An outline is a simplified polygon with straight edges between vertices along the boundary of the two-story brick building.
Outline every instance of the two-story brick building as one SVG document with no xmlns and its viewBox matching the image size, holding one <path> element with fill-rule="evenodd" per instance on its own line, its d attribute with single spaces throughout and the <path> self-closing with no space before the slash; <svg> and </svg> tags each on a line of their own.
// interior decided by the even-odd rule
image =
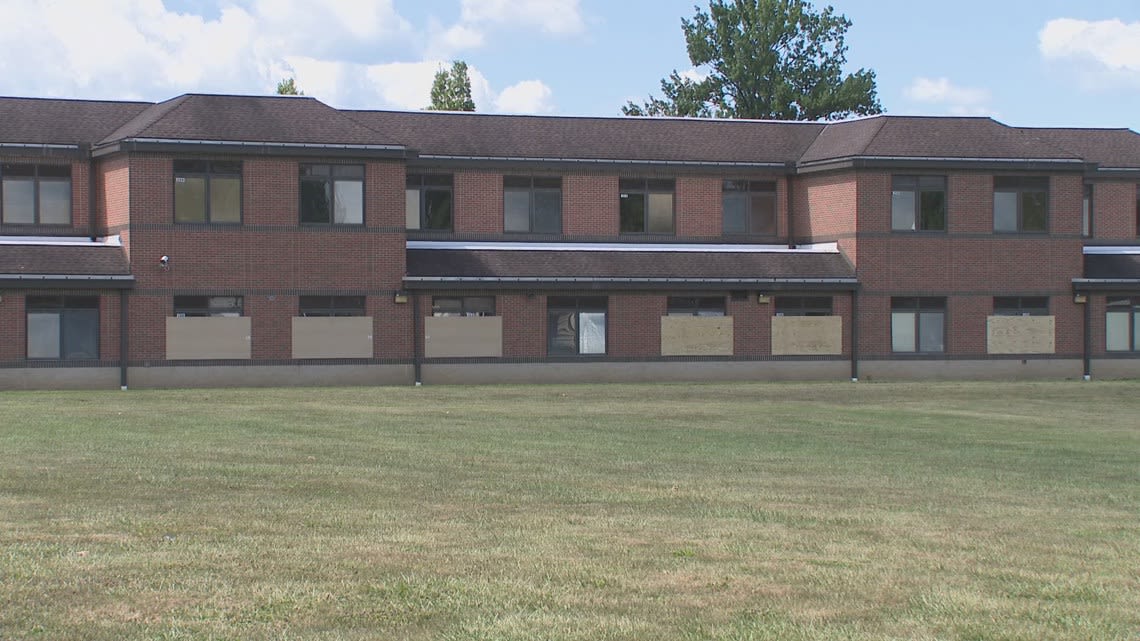
<svg viewBox="0 0 1140 641">
<path fill-rule="evenodd" d="M 0 388 L 304 384 L 399 384 L 444 382 L 1133 376 L 1140 373 L 1140 245 L 1137 241 L 1140 136 L 1129 130 L 1012 128 L 988 118 L 878 117 L 835 123 L 552 117 L 336 110 L 311 98 L 186 95 L 161 103 L 0 98 Z"/>
</svg>

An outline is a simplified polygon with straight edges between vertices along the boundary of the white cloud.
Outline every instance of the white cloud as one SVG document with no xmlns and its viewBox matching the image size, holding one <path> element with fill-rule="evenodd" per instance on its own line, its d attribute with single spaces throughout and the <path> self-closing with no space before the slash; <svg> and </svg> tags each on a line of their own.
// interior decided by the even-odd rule
<svg viewBox="0 0 1140 641">
<path fill-rule="evenodd" d="M 580 33 L 585 30 L 585 25 L 580 9 L 578 0 L 462 0 L 461 17 L 464 22 L 477 24 L 481 23 L 535 27 L 547 33 L 558 35 L 568 35 Z"/>
<path fill-rule="evenodd" d="M 709 74 L 696 68 L 692 68 L 679 72 L 679 76 L 693 82 L 700 82 L 707 78 Z"/>
<path fill-rule="evenodd" d="M 1098 21 L 1089 21 L 1066 18 L 1050 20 L 1039 34 L 1039 51 L 1047 59 L 1093 62 L 1100 70 L 1133 74 L 1140 74 L 1140 22 L 1125 23 L 1118 19 Z"/>
<path fill-rule="evenodd" d="M 951 115 L 986 115 L 992 113 L 987 105 L 991 98 L 989 90 L 955 85 L 946 77 L 934 78 L 919 77 L 914 79 L 910 85 L 904 89 L 904 95 L 912 101 L 933 105 L 937 109 Z"/>
<path fill-rule="evenodd" d="M 534 114 L 549 113 L 554 110 L 552 101 L 553 93 L 549 87 L 540 81 L 536 80 L 526 80 L 506 88 L 499 94 L 495 102 L 495 110 L 504 113 L 527 113 Z"/>
</svg>

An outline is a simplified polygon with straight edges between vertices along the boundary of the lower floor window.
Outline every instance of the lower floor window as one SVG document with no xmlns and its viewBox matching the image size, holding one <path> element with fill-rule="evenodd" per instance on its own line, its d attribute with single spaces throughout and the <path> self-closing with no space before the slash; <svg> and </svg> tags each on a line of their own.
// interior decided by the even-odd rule
<svg viewBox="0 0 1140 641">
<path fill-rule="evenodd" d="M 1140 297 L 1109 297 L 1107 301 L 1106 322 L 1106 350 L 1111 351 L 1140 351 Z"/>
<path fill-rule="evenodd" d="M 548 353 L 553 356 L 570 355 L 602 355 L 606 353 L 606 329 L 607 299 L 603 297 L 549 297 L 547 302 L 548 328 Z"/>
<path fill-rule="evenodd" d="M 97 360 L 99 355 L 99 305 L 97 296 L 28 296 L 26 300 L 27 326 L 27 358 L 32 359 Z"/>
<path fill-rule="evenodd" d="M 723 296 L 717 297 L 684 297 L 670 296 L 667 301 L 667 315 L 674 316 L 709 316 L 722 317 L 726 315 L 725 300 Z"/>
<path fill-rule="evenodd" d="M 240 317 L 243 313 L 243 296 L 174 296 L 174 317 Z"/>
<path fill-rule="evenodd" d="M 432 316 L 495 316 L 495 298 L 491 296 L 476 296 L 446 297 L 439 296 L 433 297 L 432 306 Z"/>
<path fill-rule="evenodd" d="M 777 296 L 775 303 L 775 316 L 832 316 L 832 298 L 828 296 Z"/>
<path fill-rule="evenodd" d="M 896 352 L 904 352 L 937 353 L 945 351 L 945 321 L 946 299 L 938 297 L 893 297 L 892 301 L 891 326 L 892 350 Z"/>
<path fill-rule="evenodd" d="M 352 317 L 365 315 L 365 296 L 299 296 L 299 316 L 304 317 Z"/>
</svg>

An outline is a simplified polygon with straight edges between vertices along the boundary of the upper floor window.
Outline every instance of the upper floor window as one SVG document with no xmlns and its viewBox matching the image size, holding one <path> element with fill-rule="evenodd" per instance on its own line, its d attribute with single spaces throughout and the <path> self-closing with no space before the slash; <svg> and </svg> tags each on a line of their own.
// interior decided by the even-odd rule
<svg viewBox="0 0 1140 641">
<path fill-rule="evenodd" d="M 777 296 L 775 303 L 775 316 L 832 316 L 832 297 L 828 296 Z"/>
<path fill-rule="evenodd" d="M 174 221 L 181 223 L 241 223 L 242 172 L 242 163 L 237 161 L 175 160 L 173 164 L 174 174 Z"/>
<path fill-rule="evenodd" d="M 495 298 L 491 296 L 464 296 L 460 297 L 434 297 L 432 304 L 432 316 L 457 316 L 461 317 L 476 316 L 495 316 Z"/>
<path fill-rule="evenodd" d="M 173 297 L 174 317 L 240 317 L 243 313 L 243 296 L 207 296 L 182 295 Z"/>
<path fill-rule="evenodd" d="M 1045 177 L 994 177 L 994 231 L 999 232 L 1047 232 L 1049 179 Z"/>
<path fill-rule="evenodd" d="M 5 224 L 50 225 L 68 225 L 71 221 L 71 169 L 69 165 L 40 165 L 5 163 L 0 166 L 0 190 L 2 194 L 0 201 L 0 222 Z"/>
<path fill-rule="evenodd" d="M 892 231 L 945 231 L 947 215 L 946 176 L 892 176 L 891 219 Z"/>
<path fill-rule="evenodd" d="M 724 234 L 741 234 L 776 235 L 776 183 L 769 181 L 724 180 L 722 187 L 723 230 Z"/>
<path fill-rule="evenodd" d="M 726 315 L 725 297 L 684 297 L 670 296 L 667 302 L 667 315 L 676 316 L 722 317 Z"/>
<path fill-rule="evenodd" d="M 512 177 L 508 176 L 503 178 L 504 192 L 504 231 L 511 232 L 557 233 L 562 232 L 561 215 L 561 178 L 523 177 Z"/>
<path fill-rule="evenodd" d="M 1012 296 L 1010 297 L 993 297 L 993 312 L 995 316 L 1049 316 L 1049 297 L 1024 297 Z"/>
<path fill-rule="evenodd" d="M 621 179 L 619 183 L 620 197 L 619 213 L 621 233 L 655 233 L 670 234 L 674 232 L 674 197 L 675 181 L 671 179 Z"/>
<path fill-rule="evenodd" d="M 893 352 L 907 352 L 936 353 L 945 351 L 945 325 L 946 299 L 939 297 L 893 297 L 891 301 L 891 326 L 892 348 Z"/>
<path fill-rule="evenodd" d="M 299 296 L 299 316 L 304 317 L 349 317 L 365 315 L 365 296 Z"/>
<path fill-rule="evenodd" d="M 1108 297 L 1107 301 L 1106 316 L 1106 351 L 1140 351 L 1140 297 Z"/>
<path fill-rule="evenodd" d="M 301 164 L 300 169 L 301 223 L 346 224 L 363 225 L 364 199 L 364 165 Z"/>
<path fill-rule="evenodd" d="M 548 353 L 553 356 L 576 355 L 604 355 L 606 351 L 606 337 L 607 297 L 555 297 L 551 296 L 547 302 L 548 330 Z"/>
<path fill-rule="evenodd" d="M 1087 238 L 1092 236 L 1093 200 L 1093 185 L 1090 183 L 1085 183 L 1083 190 L 1082 213 L 1082 227 L 1081 236 Z"/>
<path fill-rule="evenodd" d="M 406 225 L 408 229 L 443 230 L 451 230 L 453 225 L 453 179 L 451 175 L 408 175 L 406 179 Z"/>
<path fill-rule="evenodd" d="M 26 311 L 26 321 L 27 359 L 97 360 L 99 356 L 99 300 L 97 296 L 28 296 L 25 303 Z"/>
</svg>

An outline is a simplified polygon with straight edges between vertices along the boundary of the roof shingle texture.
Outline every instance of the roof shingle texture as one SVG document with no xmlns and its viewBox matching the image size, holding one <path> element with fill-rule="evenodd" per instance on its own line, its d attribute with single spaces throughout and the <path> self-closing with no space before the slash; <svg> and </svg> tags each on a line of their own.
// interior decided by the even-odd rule
<svg viewBox="0 0 1140 641">
<path fill-rule="evenodd" d="M 130 271 L 128 260 L 122 248 L 115 246 L 61 246 L 39 245 L 1 245 L 0 250 L 0 275 L 129 275 Z"/>
<path fill-rule="evenodd" d="M 0 143 L 50 144 L 74 144 L 95 143 L 115 129 L 151 106 L 152 103 L 45 99 L 37 98 L 0 98 Z"/>
<path fill-rule="evenodd" d="M 582 251 L 473 250 L 409 249 L 407 253 L 407 272 L 409 276 L 449 277 L 624 278 L 720 279 L 727 278 L 854 278 L 854 273 L 849 263 L 838 253 L 810 253 L 630 252 Z"/>
<path fill-rule="evenodd" d="M 1088 161 L 1097 163 L 1103 168 L 1140 168 L 1140 134 L 1127 129 L 1024 128 L 1022 131 L 1069 150 Z"/>
</svg>

